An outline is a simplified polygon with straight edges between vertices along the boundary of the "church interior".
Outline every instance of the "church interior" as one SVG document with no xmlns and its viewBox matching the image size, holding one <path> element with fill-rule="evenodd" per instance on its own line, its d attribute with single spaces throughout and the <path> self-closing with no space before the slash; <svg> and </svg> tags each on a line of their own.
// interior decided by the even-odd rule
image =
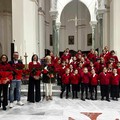
<svg viewBox="0 0 120 120">
<path fill-rule="evenodd" d="M 90 67 L 86 66 L 82 69 L 84 73 L 84 68 L 88 67 L 88 71 L 94 69 L 97 71 L 99 81 L 100 83 L 100 72 L 104 71 L 104 67 L 112 69 L 112 74 L 114 74 L 113 71 L 118 70 L 120 75 L 120 45 L 119 47 L 120 41 L 120 20 L 119 22 L 120 16 L 119 12 L 120 10 L 120 0 L 0 0 L 0 66 L 0 120 L 22 119 L 29 120 L 73 120 L 120 120 L 120 97 L 116 98 L 116 100 L 112 99 L 112 97 L 110 101 L 106 96 L 106 100 L 101 99 L 101 85 L 97 86 L 98 97 L 96 100 L 84 99 L 79 99 L 81 96 L 82 86 L 80 82 L 80 91 L 78 94 L 78 99 L 67 98 L 68 96 L 72 96 L 72 92 L 70 92 L 74 87 L 72 84 L 68 87 L 67 85 L 63 86 L 61 82 L 59 85 L 58 81 L 59 77 L 57 75 L 61 74 L 60 79 L 64 78 L 63 77 L 62 68 L 58 71 L 58 65 L 54 66 L 57 74 L 56 82 L 51 85 L 52 92 L 53 98 L 48 98 L 54 100 L 45 100 L 45 92 L 48 88 L 45 82 L 41 80 L 36 84 L 40 84 L 41 101 L 33 103 L 27 100 L 29 88 L 30 81 L 30 74 L 35 80 L 38 75 L 31 75 L 29 70 L 29 77 L 27 76 L 23 81 L 20 89 L 21 93 L 21 100 L 24 104 L 19 103 L 19 105 L 9 108 L 9 105 L 5 108 L 1 101 L 4 101 L 2 88 L 3 89 L 1 80 L 2 76 L 1 72 L 3 69 L 1 65 L 3 61 L 2 57 L 7 55 L 9 61 L 14 61 L 15 55 L 18 55 L 19 58 L 25 66 L 25 73 L 30 66 L 31 58 L 34 65 L 34 59 L 37 59 L 41 64 L 47 62 L 43 69 L 43 66 L 39 69 L 41 73 L 38 74 L 44 79 L 45 70 L 50 70 L 46 67 L 49 62 L 49 55 L 51 56 L 50 60 L 54 63 L 61 61 L 61 67 L 65 63 L 73 67 L 74 71 L 78 68 L 74 64 L 84 65 L 87 61 Z M 96 69 L 95 64 L 97 60 L 101 60 L 100 65 L 102 70 L 98 72 Z M 111 95 L 111 86 L 113 77 L 111 74 L 110 78 L 110 82 L 109 95 Z M 8 89 L 8 104 L 12 103 L 9 100 L 9 92 L 11 89 L 9 82 Z M 61 96 L 61 91 L 65 91 L 66 97 Z M 92 51 L 96 52 L 96 58 L 92 55 Z M 119 87 L 118 91 L 120 96 L 120 77 L 119 80 Z M 111 61 L 115 61 L 112 64 L 115 68 L 111 68 Z M 79 56 L 81 60 L 78 64 L 73 61 L 78 62 Z M 80 73 L 80 79 L 83 80 L 82 75 L 84 74 Z M 69 68 L 66 64 L 65 73 Z M 54 73 L 51 73 L 52 69 L 49 73 L 50 75 L 54 76 Z M 105 64 L 102 63 L 102 57 L 105 61 Z M 91 94 L 95 94 L 95 90 L 93 90 Z M 94 68 L 91 67 L 91 64 L 94 64 Z M 87 86 L 89 90 L 90 93 L 91 88 Z M 50 85 L 52 77 L 48 76 L 50 77 Z M 83 89 L 87 89 L 85 85 Z M 67 97 L 67 89 L 69 93 Z M 2 104 L 4 109 L 2 111 Z M 35 92 L 34 88 L 32 92 Z M 89 53 L 91 55 L 88 57 Z M 15 90 L 18 88 L 16 86 Z M 68 55 L 70 52 L 70 56 Z M 114 54 L 112 57 L 112 53 Z M 64 57 L 67 56 L 68 58 Z"/>
</svg>

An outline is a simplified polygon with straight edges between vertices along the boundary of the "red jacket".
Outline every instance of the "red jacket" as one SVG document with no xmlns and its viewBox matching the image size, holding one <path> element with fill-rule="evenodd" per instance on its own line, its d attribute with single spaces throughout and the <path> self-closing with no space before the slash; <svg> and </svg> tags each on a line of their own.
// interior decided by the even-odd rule
<svg viewBox="0 0 120 120">
<path fill-rule="evenodd" d="M 111 81 L 111 85 L 119 85 L 120 79 L 120 77 L 117 73 L 116 77 L 115 75 L 112 75 Z"/>
<path fill-rule="evenodd" d="M 95 57 L 95 54 L 94 54 L 90 52 L 91 53 L 88 53 L 87 57 L 89 60 L 93 60 L 94 63 L 96 59 Z"/>
<path fill-rule="evenodd" d="M 63 54 L 61 58 L 62 61 L 66 61 L 66 59 L 70 60 L 71 58 L 71 54 L 69 52 L 67 55 Z"/>
<path fill-rule="evenodd" d="M 96 73 L 95 75 L 91 75 L 91 77 L 90 84 L 93 85 L 98 85 L 98 75 Z"/>
<path fill-rule="evenodd" d="M 118 75 L 120 75 L 120 68 L 117 69 Z"/>
<path fill-rule="evenodd" d="M 84 72 L 81 76 L 81 83 L 83 83 L 88 84 L 90 81 L 91 76 L 90 73 L 86 73 L 86 75 Z"/>
<path fill-rule="evenodd" d="M 71 84 L 79 84 L 80 78 L 79 74 L 75 75 L 76 74 L 71 74 L 70 79 Z"/>
<path fill-rule="evenodd" d="M 65 84 L 70 84 L 70 75 L 69 74 L 67 75 L 68 74 L 63 74 L 62 79 L 62 83 Z"/>
<path fill-rule="evenodd" d="M 99 74 L 100 72 L 100 63 L 96 62 L 95 61 L 94 65 L 96 73 Z"/>
<path fill-rule="evenodd" d="M 100 63 L 100 72 L 102 72 L 104 67 L 106 67 L 106 63 Z"/>
<path fill-rule="evenodd" d="M 106 73 L 101 72 L 99 75 L 100 85 L 109 85 L 110 83 L 111 75 L 108 73 L 104 74 Z"/>
</svg>

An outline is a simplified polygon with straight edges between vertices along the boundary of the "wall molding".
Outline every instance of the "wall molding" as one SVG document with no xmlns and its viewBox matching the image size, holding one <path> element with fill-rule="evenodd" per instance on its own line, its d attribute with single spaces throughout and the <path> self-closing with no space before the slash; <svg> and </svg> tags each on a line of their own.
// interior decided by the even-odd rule
<svg viewBox="0 0 120 120">
<path fill-rule="evenodd" d="M 0 11 L 0 16 L 11 16 L 12 18 L 12 12 L 8 11 Z"/>
</svg>

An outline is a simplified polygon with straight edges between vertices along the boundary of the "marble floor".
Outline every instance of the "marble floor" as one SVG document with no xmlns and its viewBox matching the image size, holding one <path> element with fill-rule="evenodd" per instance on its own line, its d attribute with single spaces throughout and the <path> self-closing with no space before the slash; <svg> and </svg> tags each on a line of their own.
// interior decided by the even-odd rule
<svg viewBox="0 0 120 120">
<path fill-rule="evenodd" d="M 0 120 L 120 120 L 120 98 L 119 101 L 112 101 L 111 99 L 111 102 L 103 101 L 99 100 L 95 101 L 88 100 L 84 101 L 78 100 L 80 99 L 75 100 L 69 99 L 64 99 L 66 98 L 61 99 L 55 96 L 53 101 L 48 101 L 48 102 L 45 100 L 38 103 L 29 103 L 26 101 L 26 97 L 22 97 L 22 102 L 26 103 L 24 104 L 26 105 L 22 106 L 15 105 L 15 107 L 11 109 L 8 107 L 7 111 L 2 111 L 4 110 L 0 109 Z"/>
</svg>

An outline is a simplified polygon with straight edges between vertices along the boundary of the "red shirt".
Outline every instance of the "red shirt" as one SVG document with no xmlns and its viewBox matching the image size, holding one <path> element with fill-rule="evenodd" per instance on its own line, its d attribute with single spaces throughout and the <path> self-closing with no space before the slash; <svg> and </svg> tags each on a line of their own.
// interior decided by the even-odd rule
<svg viewBox="0 0 120 120">
<path fill-rule="evenodd" d="M 94 54 L 90 52 L 90 54 L 89 52 L 87 57 L 89 60 L 93 60 L 94 63 L 96 59 L 95 56 L 95 54 Z"/>
<path fill-rule="evenodd" d="M 76 74 L 71 74 L 70 79 L 71 84 L 79 84 L 80 78 L 79 74 L 75 75 Z"/>
<path fill-rule="evenodd" d="M 35 75 L 32 73 L 33 68 L 34 69 L 36 69 L 36 75 L 39 76 L 40 76 L 41 72 L 40 73 L 40 68 L 41 66 L 39 62 L 38 62 L 35 64 L 32 63 L 34 62 L 30 62 L 29 65 L 30 75 L 33 76 Z"/>
<path fill-rule="evenodd" d="M 119 85 L 120 79 L 120 77 L 117 73 L 117 75 L 112 75 L 111 81 L 111 85 Z"/>
<path fill-rule="evenodd" d="M 96 73 L 95 75 L 91 75 L 91 77 L 90 84 L 93 85 L 98 85 L 98 75 Z"/>
<path fill-rule="evenodd" d="M 103 85 L 109 85 L 110 83 L 111 75 L 108 73 L 104 74 L 106 73 L 101 72 L 99 76 L 100 84 Z"/>
<path fill-rule="evenodd" d="M 83 73 L 81 76 L 81 83 L 83 83 L 88 84 L 90 81 L 90 76 L 91 78 L 90 73 Z"/>
<path fill-rule="evenodd" d="M 62 83 L 65 84 L 69 84 L 70 82 L 70 75 L 68 74 L 69 75 L 65 74 L 62 76 Z"/>
<path fill-rule="evenodd" d="M 120 75 L 120 68 L 117 69 L 118 75 Z"/>
<path fill-rule="evenodd" d="M 61 58 L 63 60 L 61 61 L 66 61 L 66 59 L 70 60 L 71 58 L 71 54 L 69 52 L 67 55 L 63 54 Z"/>
<path fill-rule="evenodd" d="M 99 74 L 100 72 L 100 63 L 96 62 L 95 61 L 94 65 L 96 73 Z"/>
</svg>

